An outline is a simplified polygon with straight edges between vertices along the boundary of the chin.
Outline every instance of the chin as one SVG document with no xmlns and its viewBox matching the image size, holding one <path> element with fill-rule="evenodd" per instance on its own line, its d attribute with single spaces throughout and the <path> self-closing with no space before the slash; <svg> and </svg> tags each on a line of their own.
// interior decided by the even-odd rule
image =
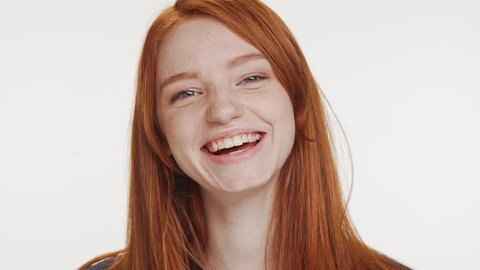
<svg viewBox="0 0 480 270">
<path fill-rule="evenodd" d="M 254 177 L 250 176 L 240 176 L 237 178 L 233 179 L 230 181 L 222 181 L 222 186 L 216 187 L 214 188 L 220 192 L 231 193 L 246 193 L 250 191 L 258 191 L 263 190 L 266 188 L 274 185 L 276 181 L 273 178 L 275 177 L 257 176 Z M 250 179 L 245 181 L 239 181 L 239 179 Z"/>
</svg>

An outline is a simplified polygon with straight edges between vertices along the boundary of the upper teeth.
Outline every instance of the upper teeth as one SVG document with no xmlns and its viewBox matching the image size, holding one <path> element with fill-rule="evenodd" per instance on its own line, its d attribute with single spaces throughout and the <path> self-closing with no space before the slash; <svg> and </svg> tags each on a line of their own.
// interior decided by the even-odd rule
<svg viewBox="0 0 480 270">
<path fill-rule="evenodd" d="M 230 137 L 224 138 L 208 143 L 207 147 L 209 151 L 209 152 L 213 153 L 223 149 L 226 149 L 231 148 L 235 146 L 239 146 L 244 144 L 245 143 L 252 143 L 257 141 L 260 140 L 261 136 L 259 133 L 249 133 L 247 134 L 241 134 Z"/>
</svg>

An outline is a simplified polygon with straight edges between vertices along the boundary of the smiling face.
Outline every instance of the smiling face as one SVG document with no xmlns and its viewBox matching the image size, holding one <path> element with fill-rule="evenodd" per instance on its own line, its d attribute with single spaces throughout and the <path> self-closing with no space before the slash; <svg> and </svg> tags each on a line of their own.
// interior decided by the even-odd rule
<svg viewBox="0 0 480 270">
<path fill-rule="evenodd" d="M 291 151 L 295 135 L 294 113 L 291 102 L 285 90 L 276 77 L 268 61 L 257 49 L 244 41 L 219 22 L 208 18 L 195 18 L 182 23 L 166 36 L 159 48 L 156 99 L 156 114 L 161 129 L 165 136 L 172 154 L 180 168 L 191 178 L 207 190 L 238 192 L 275 182 L 283 165 Z"/>
</svg>

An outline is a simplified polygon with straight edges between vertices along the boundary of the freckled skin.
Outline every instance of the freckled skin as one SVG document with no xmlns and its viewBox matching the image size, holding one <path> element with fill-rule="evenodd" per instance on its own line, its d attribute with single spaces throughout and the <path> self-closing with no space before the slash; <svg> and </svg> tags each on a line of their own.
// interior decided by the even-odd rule
<svg viewBox="0 0 480 270">
<path fill-rule="evenodd" d="M 210 18 L 195 18 L 181 24 L 166 36 L 159 49 L 157 84 L 176 74 L 184 72 L 196 73 L 195 77 L 182 79 L 167 85 L 156 93 L 157 108 L 156 113 L 160 126 L 166 137 L 170 150 L 181 169 L 191 178 L 200 184 L 206 190 L 226 192 L 240 192 L 270 183 L 276 182 L 281 168 L 291 151 L 293 145 L 295 130 L 292 104 L 285 90 L 275 76 L 267 59 L 254 59 L 233 67 L 227 67 L 228 61 L 239 56 L 261 52 L 237 36 L 222 24 Z M 247 129 L 259 131 L 265 134 L 257 151 L 247 159 L 232 163 L 222 164 L 214 161 L 201 150 L 209 138 L 233 129 Z M 179 92 L 187 88 L 188 92 Z"/>
</svg>

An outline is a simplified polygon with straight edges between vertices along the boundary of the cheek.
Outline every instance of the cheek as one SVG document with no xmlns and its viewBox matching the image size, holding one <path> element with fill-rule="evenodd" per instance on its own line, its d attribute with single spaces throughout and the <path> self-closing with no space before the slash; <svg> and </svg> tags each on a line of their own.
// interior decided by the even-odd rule
<svg viewBox="0 0 480 270">
<path fill-rule="evenodd" d="M 285 90 L 284 91 L 282 87 L 282 91 L 277 92 L 278 94 L 275 99 L 276 103 L 276 106 L 271 107 L 272 111 L 271 110 L 271 115 L 275 117 L 275 121 L 274 123 L 277 127 L 282 135 L 282 141 L 287 145 L 293 144 L 293 142 L 295 135 L 295 118 L 294 113 L 293 106 L 289 97 Z"/>
<path fill-rule="evenodd" d="M 275 95 L 273 95 L 268 99 L 265 100 L 270 100 L 270 106 L 265 106 L 268 110 L 270 115 L 274 117 L 275 123 L 287 127 L 294 127 L 294 117 L 293 106 L 289 97 L 285 90 L 282 88 L 275 91 Z"/>
<path fill-rule="evenodd" d="M 175 158 L 180 158 L 185 151 L 190 148 L 195 141 L 197 127 L 199 120 L 192 116 L 196 115 L 185 111 L 178 111 L 174 112 L 161 112 L 157 113 L 157 118 L 162 131 L 166 138 L 169 147 L 171 151 Z"/>
<path fill-rule="evenodd" d="M 285 138 L 287 144 L 293 143 L 293 142 L 295 135 L 295 119 L 294 115 L 293 108 L 289 100 L 288 99 L 288 103 L 284 103 L 283 110 L 278 112 L 278 115 L 281 115 L 278 120 L 282 122 L 277 124 L 281 127 L 281 132 L 284 134 Z"/>
<path fill-rule="evenodd" d="M 165 120 L 164 124 L 162 125 L 162 129 L 169 145 L 172 150 L 184 144 L 184 141 L 187 139 L 183 137 L 188 134 L 188 125 L 186 124 L 181 124 L 179 125 L 174 123 L 182 123 L 181 120 L 176 118 L 177 117 L 168 118 L 168 120 Z"/>
</svg>

